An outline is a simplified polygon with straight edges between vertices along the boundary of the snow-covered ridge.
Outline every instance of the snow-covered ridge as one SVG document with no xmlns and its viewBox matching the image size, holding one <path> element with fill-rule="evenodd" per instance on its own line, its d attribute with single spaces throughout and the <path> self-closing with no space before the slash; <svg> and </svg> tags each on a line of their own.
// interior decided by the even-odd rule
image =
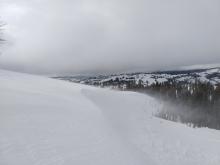
<svg viewBox="0 0 220 165">
<path fill-rule="evenodd" d="M 213 85 L 215 85 L 220 84 L 220 67 L 216 67 L 218 68 L 200 69 L 194 69 L 186 70 L 188 69 L 183 70 L 165 71 L 156 72 L 150 73 L 141 73 L 121 74 L 117 75 L 101 76 L 102 75 L 96 76 L 88 76 L 90 77 L 84 76 L 72 76 L 56 77 L 56 78 L 70 81 L 74 82 L 78 82 L 88 84 L 95 85 L 99 84 L 100 85 L 107 82 L 113 82 L 117 81 L 122 82 L 135 81 L 137 85 L 139 83 L 140 83 L 145 86 L 150 86 L 157 83 L 164 83 L 169 81 L 176 82 L 194 83 L 195 81 L 199 81 L 203 83 L 209 83 Z"/>
<path fill-rule="evenodd" d="M 160 119 L 153 116 L 152 114 L 164 107 L 160 102 L 149 96 L 131 92 L 122 92 L 96 88 L 83 85 L 36 76 L 5 71 L 0 70 L 0 161 L 0 165 L 68 165 L 72 164 L 81 165 L 147 165 L 187 165 L 219 165 L 220 159 L 220 131 L 205 128 L 199 129 L 194 129 L 181 124 Z"/>
</svg>

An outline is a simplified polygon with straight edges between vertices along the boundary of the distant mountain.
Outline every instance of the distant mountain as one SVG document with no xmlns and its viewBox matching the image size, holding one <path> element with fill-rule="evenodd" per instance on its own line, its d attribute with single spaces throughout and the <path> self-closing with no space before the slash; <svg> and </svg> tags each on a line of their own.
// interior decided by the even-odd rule
<svg viewBox="0 0 220 165">
<path fill-rule="evenodd" d="M 169 82 L 171 83 L 175 82 L 190 83 L 194 83 L 198 81 L 202 83 L 209 83 L 213 85 L 213 86 L 217 86 L 220 82 L 220 67 L 215 67 L 217 68 L 199 69 L 189 69 L 165 71 L 161 71 L 148 73 L 133 73 L 113 75 L 108 75 L 86 76 L 63 76 L 53 77 L 55 78 L 84 84 L 102 86 L 118 86 L 125 85 L 122 87 L 126 88 L 126 86 L 129 82 L 133 82 L 137 85 L 143 85 L 144 87 L 148 87 L 159 83 L 160 84 Z"/>
</svg>

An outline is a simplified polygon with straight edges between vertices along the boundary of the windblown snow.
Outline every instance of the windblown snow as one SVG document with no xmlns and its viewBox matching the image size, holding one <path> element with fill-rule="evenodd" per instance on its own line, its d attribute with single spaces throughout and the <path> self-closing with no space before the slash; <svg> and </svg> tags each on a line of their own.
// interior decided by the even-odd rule
<svg viewBox="0 0 220 165">
<path fill-rule="evenodd" d="M 192 128 L 182 124 L 168 121 L 154 117 L 153 114 L 161 109 L 163 106 L 159 101 L 146 95 L 130 92 L 112 91 L 108 89 L 101 89 L 48 78 L 5 71 L 0 71 L 0 165 L 178 165 L 220 165 L 220 131 L 203 128 Z"/>
</svg>

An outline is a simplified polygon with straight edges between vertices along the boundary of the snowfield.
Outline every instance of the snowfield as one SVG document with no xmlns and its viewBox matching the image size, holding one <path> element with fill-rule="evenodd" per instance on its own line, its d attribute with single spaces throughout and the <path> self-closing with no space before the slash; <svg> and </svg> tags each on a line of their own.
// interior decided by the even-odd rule
<svg viewBox="0 0 220 165">
<path fill-rule="evenodd" d="M 160 110 L 163 106 L 159 101 L 149 96 L 132 92 L 121 92 L 91 87 L 43 77 L 0 70 L 0 165 L 220 165 L 220 131 L 205 128 L 195 129 L 182 124 L 168 121 L 154 117 L 153 114 Z"/>
</svg>

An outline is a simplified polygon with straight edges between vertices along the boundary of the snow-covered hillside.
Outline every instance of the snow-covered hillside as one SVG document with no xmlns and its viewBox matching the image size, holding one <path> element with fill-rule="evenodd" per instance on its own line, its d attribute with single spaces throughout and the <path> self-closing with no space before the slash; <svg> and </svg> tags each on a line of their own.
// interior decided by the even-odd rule
<svg viewBox="0 0 220 165">
<path fill-rule="evenodd" d="M 198 81 L 202 83 L 209 83 L 214 86 L 219 85 L 220 83 L 220 66 L 212 68 L 211 65 L 206 65 L 204 66 L 198 66 L 184 67 L 180 69 L 169 71 L 163 71 L 148 73 L 128 73 L 113 75 L 109 75 L 87 76 L 58 76 L 53 78 L 55 78 L 84 84 L 105 86 L 106 84 L 113 85 L 114 85 L 114 82 L 125 84 L 133 81 L 137 84 L 142 83 L 140 84 L 146 87 L 151 86 L 157 84 L 173 82 L 180 83 L 194 83 Z"/>
<path fill-rule="evenodd" d="M 163 105 L 158 101 L 148 96 L 132 92 L 127 92 L 111 91 L 107 89 L 100 89 L 53 79 L 17 73 L 5 71 L 0 71 L 0 165 L 104 165 L 191 165 L 219 165 L 220 161 L 220 131 L 205 128 L 199 129 L 194 129 L 181 124 L 168 121 L 157 118 L 152 115 L 161 109 Z"/>
</svg>

